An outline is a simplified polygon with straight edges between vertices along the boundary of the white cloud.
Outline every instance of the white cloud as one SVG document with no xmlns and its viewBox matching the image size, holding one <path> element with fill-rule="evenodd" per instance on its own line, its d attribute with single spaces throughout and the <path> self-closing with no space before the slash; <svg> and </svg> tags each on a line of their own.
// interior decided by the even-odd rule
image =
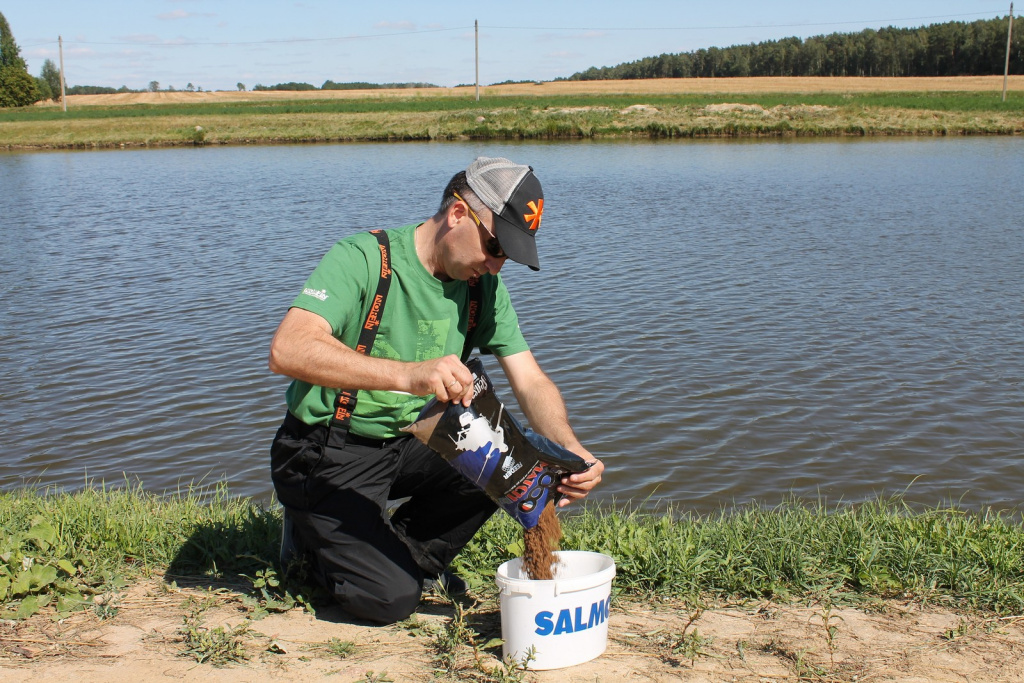
<svg viewBox="0 0 1024 683">
<path fill-rule="evenodd" d="M 390 30 L 413 31 L 417 30 L 417 26 L 414 22 L 406 21 L 393 22 L 387 21 L 383 21 L 375 24 L 374 29 Z"/>
<path fill-rule="evenodd" d="M 158 43 L 162 41 L 159 36 L 152 34 L 133 34 L 129 35 L 116 37 L 116 41 L 123 42 L 146 44 Z"/>
<path fill-rule="evenodd" d="M 561 60 L 582 58 L 584 55 L 581 53 L 564 50 L 562 51 L 558 51 L 546 53 L 544 57 Z"/>
<path fill-rule="evenodd" d="M 558 42 L 562 43 L 573 40 L 598 40 L 608 37 L 608 33 L 604 31 L 591 30 L 580 33 L 579 32 L 559 33 L 543 33 L 536 36 L 532 39 L 537 43 L 554 42 Z"/>
<path fill-rule="evenodd" d="M 175 38 L 165 39 L 153 34 L 133 34 L 115 38 L 120 42 L 133 43 L 144 45 L 181 45 L 191 42 L 189 39 L 179 36 Z"/>
<path fill-rule="evenodd" d="M 181 9 L 177 9 L 167 13 L 158 14 L 157 18 L 164 21 L 172 21 L 181 19 L 196 18 L 211 18 L 218 15 L 211 13 L 204 13 L 188 12 Z"/>
</svg>

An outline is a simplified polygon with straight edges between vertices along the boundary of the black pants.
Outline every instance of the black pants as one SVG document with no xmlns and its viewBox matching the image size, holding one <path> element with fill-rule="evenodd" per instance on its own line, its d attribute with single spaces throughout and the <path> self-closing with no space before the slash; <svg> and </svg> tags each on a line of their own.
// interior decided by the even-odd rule
<svg viewBox="0 0 1024 683">
<path fill-rule="evenodd" d="M 377 443 L 349 434 L 343 447 L 337 448 L 339 434 L 330 435 L 327 426 L 309 426 L 288 414 L 275 438 L 271 451 L 272 476 L 278 498 L 293 520 L 296 544 L 311 562 L 314 575 L 348 613 L 356 617 L 380 623 L 392 623 L 408 617 L 419 604 L 423 578 L 440 574 L 494 512 L 497 506 L 479 489 L 413 436 Z M 386 501 L 408 498 L 389 518 Z"/>
</svg>

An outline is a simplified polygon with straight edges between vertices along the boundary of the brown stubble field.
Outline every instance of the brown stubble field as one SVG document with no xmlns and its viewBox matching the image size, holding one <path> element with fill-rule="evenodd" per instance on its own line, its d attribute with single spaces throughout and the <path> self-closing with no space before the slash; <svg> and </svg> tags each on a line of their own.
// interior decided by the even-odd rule
<svg viewBox="0 0 1024 683">
<path fill-rule="evenodd" d="M 968 77 L 922 77 L 916 78 L 854 77 L 765 77 L 698 79 L 665 79 L 582 81 L 558 81 L 481 86 L 481 96 L 535 95 L 540 96 L 571 95 L 642 94 L 662 95 L 681 94 L 702 94 L 821 93 L 1002 91 L 1003 76 L 972 76 Z M 68 107 L 98 105 L 183 103 L 385 97 L 433 96 L 438 97 L 475 97 L 475 89 L 472 85 L 454 88 L 303 91 L 244 91 L 125 93 L 102 95 L 73 95 L 68 97 Z M 1008 91 L 1024 91 L 1024 76 L 1011 76 L 1008 80 Z"/>
</svg>

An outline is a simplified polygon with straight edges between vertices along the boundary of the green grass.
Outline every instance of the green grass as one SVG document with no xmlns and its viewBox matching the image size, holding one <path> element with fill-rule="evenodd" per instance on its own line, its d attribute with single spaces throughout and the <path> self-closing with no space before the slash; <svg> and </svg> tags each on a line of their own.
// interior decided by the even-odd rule
<svg viewBox="0 0 1024 683">
<path fill-rule="evenodd" d="M 59 614 L 100 607 L 95 598 L 119 589 L 132 579 L 159 571 L 174 574 L 214 577 L 225 575 L 240 577 L 263 570 L 276 551 L 280 522 L 279 517 L 244 499 L 230 498 L 223 486 L 211 491 L 189 491 L 166 497 L 154 496 L 136 487 L 115 488 L 89 487 L 75 493 L 49 493 L 27 488 L 0 494 L 0 618 L 24 617 L 50 606 Z"/>
<path fill-rule="evenodd" d="M 57 107 L 30 107 L 0 110 L 0 122 L 184 116 L 188 117 L 293 114 L 388 113 L 486 112 L 497 109 L 604 107 L 618 110 L 639 103 L 660 107 L 702 107 L 713 103 L 731 102 L 762 105 L 766 108 L 777 106 L 814 105 L 836 107 L 874 107 L 952 111 L 1024 113 L 1024 98 L 1016 94 L 1003 103 L 998 92 L 893 92 L 886 93 L 693 94 L 689 95 L 656 95 L 652 94 L 533 96 L 495 96 L 482 98 L 479 102 L 464 96 L 398 97 L 377 97 L 313 100 L 289 100 L 269 102 L 251 102 L 147 104 L 71 107 L 66 113 Z"/>
<path fill-rule="evenodd" d="M 1024 100 L 1017 92 L 1004 103 L 995 92 L 907 92 L 895 93 L 692 94 L 492 96 L 477 102 L 466 96 L 367 97 L 344 99 L 73 107 L 66 113 L 56 106 L 0 110 L 0 148 L 17 149 L 92 148 L 179 145 L 475 139 L 484 140 L 533 139 L 737 137 L 1024 134 Z M 722 102 L 761 106 L 751 111 L 713 111 L 705 107 Z M 649 105 L 647 109 L 628 109 L 637 104 Z"/>
<path fill-rule="evenodd" d="M 771 508 L 748 506 L 706 517 L 591 507 L 562 518 L 563 548 L 597 551 L 613 556 L 617 564 L 616 591 L 641 598 L 664 597 L 696 601 L 743 598 L 769 598 L 782 601 L 827 597 L 830 602 L 896 597 L 947 603 L 954 606 L 1001 613 L 1019 613 L 1024 607 L 1024 528 L 1018 516 L 989 511 L 974 513 L 952 507 L 917 510 L 896 499 L 837 506 L 791 501 Z M 159 496 L 131 486 L 120 488 L 88 487 L 72 494 L 24 489 L 0 493 L 0 618 L 24 618 L 38 612 L 64 614 L 83 609 L 102 610 L 96 596 L 111 595 L 135 578 L 155 574 L 252 584 L 254 598 L 268 609 L 290 597 L 273 577 L 280 527 L 279 514 L 247 499 L 231 497 L 224 487 Z M 508 516 L 496 514 L 457 559 L 454 567 L 482 592 L 492 591 L 496 566 L 522 553 L 522 531 Z"/>
<path fill-rule="evenodd" d="M 860 597 L 897 597 L 947 601 L 979 609 L 1018 613 L 1024 606 L 1024 528 L 1018 518 L 990 511 L 978 514 L 950 508 L 915 511 L 897 498 L 831 508 L 793 501 L 771 508 L 752 506 L 703 517 L 593 509 L 562 520 L 565 548 L 602 552 L 616 559 L 616 588 L 627 593 L 644 596 L 662 596 L 692 600 L 741 597 L 792 600 L 824 595 L 855 601 Z M 493 519 L 458 559 L 465 574 L 477 567 L 492 567 L 521 550 L 520 532 L 502 518 Z"/>
</svg>

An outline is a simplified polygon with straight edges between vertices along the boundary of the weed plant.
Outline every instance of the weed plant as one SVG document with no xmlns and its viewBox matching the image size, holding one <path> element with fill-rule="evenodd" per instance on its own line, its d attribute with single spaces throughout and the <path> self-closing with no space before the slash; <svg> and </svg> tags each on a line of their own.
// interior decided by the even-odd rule
<svg viewBox="0 0 1024 683">
<path fill-rule="evenodd" d="M 1018 516 L 992 511 L 971 512 L 951 507 L 918 509 L 894 497 L 857 504 L 828 505 L 794 500 L 772 507 L 752 505 L 705 516 L 590 506 L 576 513 L 562 515 L 563 548 L 596 551 L 613 557 L 617 567 L 615 590 L 636 596 L 682 598 L 695 602 L 740 597 L 797 600 L 827 596 L 829 604 L 890 597 L 936 601 L 1001 613 L 1019 613 L 1024 607 L 1024 526 Z M 129 485 L 119 488 L 90 486 L 72 493 L 23 489 L 0 493 L 0 619 L 25 618 L 45 608 L 55 615 L 117 604 L 108 598 L 134 578 L 162 572 L 170 581 L 183 577 L 248 585 L 255 605 L 268 612 L 306 603 L 304 590 L 282 579 L 274 569 L 280 532 L 280 514 L 248 499 L 231 497 L 224 486 L 158 496 Z M 493 517 L 458 557 L 454 567 L 479 592 L 492 591 L 497 565 L 522 554 L 522 529 L 504 514 Z"/>
<path fill-rule="evenodd" d="M 532 645 L 520 661 L 508 655 L 497 665 L 486 665 L 483 656 L 485 651 L 498 648 L 502 645 L 501 639 L 493 638 L 481 644 L 480 635 L 469 622 L 466 611 L 458 601 L 447 598 L 453 611 L 453 617 L 440 624 L 423 625 L 414 615 L 400 625 L 413 635 L 428 636 L 432 639 L 434 671 L 435 678 L 466 680 L 482 675 L 484 679 L 498 683 L 522 683 L 530 663 L 536 659 L 536 650 Z"/>
<path fill-rule="evenodd" d="M 333 637 L 324 643 L 309 646 L 307 650 L 321 652 L 331 656 L 337 659 L 345 659 L 357 652 L 358 648 L 354 642 Z"/>
<path fill-rule="evenodd" d="M 194 606 L 184 618 L 180 632 L 184 645 L 183 655 L 191 658 L 201 664 L 208 664 L 219 667 L 234 663 L 239 663 L 249 660 L 244 640 L 250 635 L 250 624 L 247 620 L 234 627 L 219 626 L 211 628 L 204 625 L 202 613 L 205 609 L 201 606 Z"/>
</svg>

